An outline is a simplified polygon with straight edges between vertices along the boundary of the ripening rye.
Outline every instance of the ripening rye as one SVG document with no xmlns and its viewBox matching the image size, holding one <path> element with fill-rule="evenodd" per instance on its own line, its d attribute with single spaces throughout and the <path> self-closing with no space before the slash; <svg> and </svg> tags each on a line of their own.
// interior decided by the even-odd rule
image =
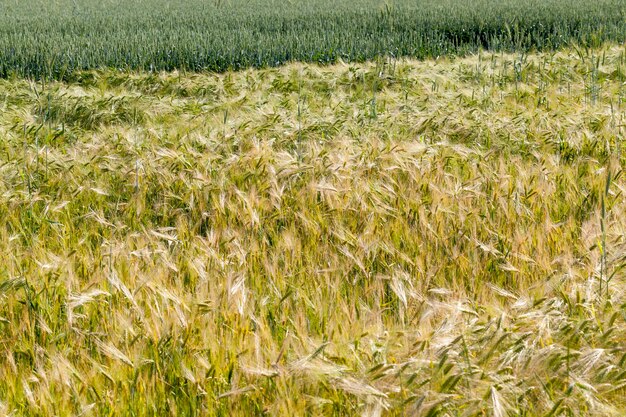
<svg viewBox="0 0 626 417">
<path fill-rule="evenodd" d="M 31 81 L 17 77 L 0 81 L 0 414 L 18 416 L 130 415 L 227 416 L 273 415 L 562 416 L 620 416 L 625 414 L 626 358 L 625 286 L 626 212 L 624 164 L 624 46 L 606 45 L 600 49 L 571 48 L 556 53 L 490 54 L 422 61 L 386 59 L 364 64 L 291 64 L 280 68 L 214 73 L 95 71 L 75 73 L 71 82 Z"/>
</svg>

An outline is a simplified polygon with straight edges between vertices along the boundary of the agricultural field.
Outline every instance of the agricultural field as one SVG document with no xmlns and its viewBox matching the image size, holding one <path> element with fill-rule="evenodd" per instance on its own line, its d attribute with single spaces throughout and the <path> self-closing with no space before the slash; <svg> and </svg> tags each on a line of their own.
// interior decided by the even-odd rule
<svg viewBox="0 0 626 417">
<path fill-rule="evenodd" d="M 0 80 L 0 414 L 18 416 L 128 415 L 226 415 L 621 416 L 626 413 L 626 251 L 624 113 L 626 51 L 623 45 L 608 45 L 596 49 L 572 48 L 547 53 L 481 53 L 472 56 L 421 61 L 388 58 L 362 64 L 315 65 L 294 63 L 280 68 L 217 73 L 94 71 L 75 73 L 73 81 Z"/>
<path fill-rule="evenodd" d="M 29 0 L 0 0 L 0 77 L 21 76 L 70 80 L 74 71 L 104 67 L 154 71 L 178 69 L 222 71 L 241 68 L 275 66 L 294 61 L 324 63 L 372 60 L 380 56 L 421 58 L 474 53 L 482 49 L 509 51 L 548 50 L 574 44 L 597 48 L 604 41 L 623 42 L 626 38 L 626 4 L 623 0 L 313 0 Z"/>
<path fill-rule="evenodd" d="M 626 6 L 622 0 L 498 0 L 336 0 L 186 0 L 175 2 L 163 0 L 0 0 L 0 416 L 454 416 L 533 417 L 626 415 L 626 179 Z"/>
</svg>

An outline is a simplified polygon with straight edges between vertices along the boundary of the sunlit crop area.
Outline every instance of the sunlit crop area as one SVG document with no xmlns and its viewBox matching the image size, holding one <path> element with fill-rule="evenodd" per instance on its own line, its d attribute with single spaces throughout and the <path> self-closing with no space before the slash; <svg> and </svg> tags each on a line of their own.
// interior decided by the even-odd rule
<svg viewBox="0 0 626 417">
<path fill-rule="evenodd" d="M 3 80 L 0 89 L 0 415 L 225 415 L 609 416 L 626 414 L 626 300 L 625 285 L 626 239 L 624 156 L 625 49 L 620 45 L 598 49 L 572 48 L 555 53 L 478 55 L 423 61 L 386 59 L 367 64 L 289 65 L 281 68 L 220 73 L 90 71 L 77 74 L 72 82 Z"/>
<path fill-rule="evenodd" d="M 29 0 L 0 0 L 0 77 L 21 76 L 71 80 L 74 71 L 106 67 L 153 71 L 178 69 L 222 71 L 232 69 L 274 66 L 294 61 L 321 63 L 371 60 L 381 56 L 421 58 L 474 53 L 481 49 L 512 51 L 549 50 L 573 44 L 596 47 L 606 40 L 626 41 L 626 5 L 623 0 L 317 0 Z"/>
</svg>

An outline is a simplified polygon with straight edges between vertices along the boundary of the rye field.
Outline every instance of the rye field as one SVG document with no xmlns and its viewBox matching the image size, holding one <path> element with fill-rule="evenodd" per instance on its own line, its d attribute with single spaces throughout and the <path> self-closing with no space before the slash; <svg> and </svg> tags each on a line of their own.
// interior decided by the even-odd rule
<svg viewBox="0 0 626 417">
<path fill-rule="evenodd" d="M 3 415 L 382 415 L 469 416 L 624 415 L 626 378 L 626 217 L 623 137 L 626 51 L 622 45 L 596 50 L 573 50 L 533 55 L 483 54 L 462 59 L 408 60 L 326 66 L 292 64 L 281 68 L 212 74 L 85 72 L 77 83 L 0 80 L 0 219 L 0 330 L 0 398 Z"/>
<path fill-rule="evenodd" d="M 621 1 L 401 1 L 382 3 L 371 0 L 302 2 L 137 0 L 0 2 L 0 416 L 319 416 L 529 417 L 626 416 L 626 43 L 626 9 Z"/>
</svg>

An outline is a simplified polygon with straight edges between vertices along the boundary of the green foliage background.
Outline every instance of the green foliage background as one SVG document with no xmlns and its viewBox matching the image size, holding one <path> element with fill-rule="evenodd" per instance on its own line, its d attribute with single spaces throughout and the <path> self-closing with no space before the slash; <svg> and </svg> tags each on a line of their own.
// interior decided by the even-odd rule
<svg viewBox="0 0 626 417">
<path fill-rule="evenodd" d="M 30 0 L 26 1 L 0 0 L 0 76 L 68 77 L 76 71 L 104 67 L 165 70 L 177 69 L 219 71 L 249 67 L 275 66 L 289 61 L 332 62 L 338 59 L 361 61 L 382 55 L 425 57 L 447 54 L 464 54 L 478 49 L 517 50 L 556 48 L 572 42 L 585 45 L 599 43 L 606 40 L 623 41 L 626 37 L 626 6 L 623 0 L 575 1 L 553 0 L 498 1 L 482 0 L 401 0 L 384 2 L 379 0 L 317 0 L 313 1 L 243 0 L 185 0 L 173 2 L 165 0 Z"/>
</svg>

